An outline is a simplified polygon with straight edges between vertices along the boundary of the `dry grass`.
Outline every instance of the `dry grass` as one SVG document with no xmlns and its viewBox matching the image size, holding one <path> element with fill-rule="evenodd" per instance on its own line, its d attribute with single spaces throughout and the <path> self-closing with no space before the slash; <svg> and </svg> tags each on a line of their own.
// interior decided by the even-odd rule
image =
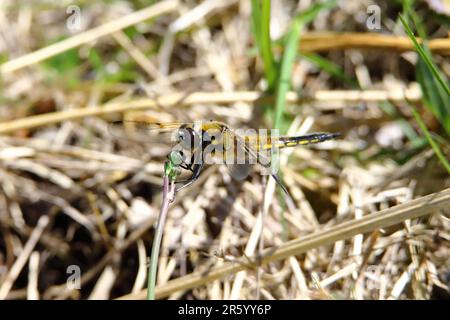
<svg viewBox="0 0 450 320">
<path fill-rule="evenodd" d="M 171 146 L 147 136 L 128 136 L 125 131 L 110 132 L 108 122 L 123 119 L 147 119 L 153 121 L 190 121 L 215 118 L 236 127 L 270 128 L 274 96 L 264 95 L 265 84 L 261 59 L 254 55 L 254 44 L 250 26 L 251 1 L 163 1 L 146 9 L 124 0 L 106 4 L 98 2 L 82 6 L 83 30 L 73 33 L 66 28 L 66 8 L 53 4 L 45 11 L 37 5 L 17 6 L 10 0 L 0 7 L 0 71 L 2 75 L 0 138 L 0 299 L 78 299 L 145 298 L 146 268 L 160 206 L 163 162 Z M 287 133 L 294 135 L 315 131 L 343 132 L 342 139 L 307 148 L 287 149 L 281 156 L 281 172 L 291 197 L 276 193 L 273 180 L 265 181 L 256 168 L 247 180 L 236 183 L 222 166 L 209 166 L 196 184 L 178 194 L 170 208 L 164 232 L 157 282 L 157 297 L 200 299 L 430 299 L 449 292 L 450 179 L 430 149 L 417 139 L 419 132 L 405 100 L 415 104 L 430 130 L 441 135 L 442 127 L 423 106 L 423 95 L 413 75 L 417 58 L 395 17 L 399 10 L 386 1 L 377 1 L 383 10 L 383 33 L 369 33 L 360 18 L 369 3 L 347 1 L 310 24 L 304 35 L 298 52 L 320 52 L 359 84 L 357 89 L 304 59 L 296 60 L 292 73 L 293 91 L 287 95 Z M 427 20 L 428 29 L 433 31 L 429 45 L 439 66 L 446 75 L 450 75 L 448 30 Z M 278 37 L 286 32 L 292 13 L 310 3 L 302 0 L 273 6 L 273 36 Z M 69 265 L 81 267 L 80 291 L 67 285 Z M 443 152 L 448 155 L 448 144 L 442 143 Z"/>
</svg>

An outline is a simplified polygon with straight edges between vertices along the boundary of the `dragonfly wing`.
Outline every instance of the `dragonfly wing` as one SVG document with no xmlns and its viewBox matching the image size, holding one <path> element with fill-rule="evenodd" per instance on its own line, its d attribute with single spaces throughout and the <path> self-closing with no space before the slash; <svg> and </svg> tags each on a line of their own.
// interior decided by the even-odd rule
<svg viewBox="0 0 450 320">
<path fill-rule="evenodd" d="M 177 122 L 151 122 L 126 120 L 124 121 L 120 121 L 108 123 L 108 132 L 111 136 L 120 140 L 132 140 L 145 143 L 168 144 L 175 144 L 175 132 L 185 123 Z"/>
<path fill-rule="evenodd" d="M 143 133 L 145 132 L 150 133 L 169 132 L 177 129 L 185 123 L 179 122 L 150 122 L 144 121 L 126 120 L 121 121 L 111 122 L 107 125 L 112 131 L 119 130 L 123 130 L 129 133 Z"/>
<path fill-rule="evenodd" d="M 268 139 L 265 144 L 260 137 L 248 136 L 242 137 L 236 134 L 232 133 L 231 134 L 236 141 L 238 153 L 240 149 L 248 157 L 247 160 L 252 164 L 259 164 L 263 169 L 263 174 L 267 175 L 271 175 L 286 194 L 289 194 L 281 179 L 277 174 L 278 166 L 274 166 L 273 160 L 278 161 L 278 156 L 277 149 L 273 150 L 266 147 L 270 145 L 274 146 L 277 140 Z M 248 176 L 251 165 L 245 164 L 239 164 L 235 165 L 227 165 L 233 177 L 240 177 L 240 180 Z"/>
<path fill-rule="evenodd" d="M 227 167 L 231 176 L 236 180 L 240 181 L 245 179 L 249 176 L 251 169 L 252 166 L 249 164 L 227 164 Z"/>
<path fill-rule="evenodd" d="M 253 165 L 258 164 L 265 166 L 268 162 L 270 168 L 270 160 L 258 152 L 254 145 L 257 139 L 248 136 L 242 137 L 231 130 L 227 130 L 226 134 L 227 138 L 226 147 L 226 164 L 232 177 L 237 180 L 243 180 L 249 175 Z"/>
</svg>

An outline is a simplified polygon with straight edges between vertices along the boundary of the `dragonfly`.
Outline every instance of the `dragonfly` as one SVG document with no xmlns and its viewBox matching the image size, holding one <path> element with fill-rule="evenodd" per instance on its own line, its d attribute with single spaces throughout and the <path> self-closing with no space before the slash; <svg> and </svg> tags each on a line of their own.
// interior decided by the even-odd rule
<svg viewBox="0 0 450 320">
<path fill-rule="evenodd" d="M 215 120 L 191 122 L 154 122 L 126 120 L 117 122 L 111 124 L 113 128 L 122 127 L 127 132 L 148 132 L 155 137 L 163 133 L 170 134 L 171 150 L 167 156 L 172 168 L 177 170 L 182 169 L 191 174 L 186 178 L 176 182 L 176 192 L 188 187 L 197 181 L 206 165 L 219 162 L 225 164 L 229 169 L 232 177 L 240 181 L 247 177 L 253 165 L 260 165 L 267 174 L 272 176 L 285 193 L 289 194 L 277 173 L 277 168 L 273 160 L 278 154 L 279 149 L 319 143 L 340 137 L 340 133 L 319 132 L 295 136 L 278 136 L 278 130 L 262 129 L 258 130 L 248 129 L 234 129 L 225 123 Z"/>
</svg>

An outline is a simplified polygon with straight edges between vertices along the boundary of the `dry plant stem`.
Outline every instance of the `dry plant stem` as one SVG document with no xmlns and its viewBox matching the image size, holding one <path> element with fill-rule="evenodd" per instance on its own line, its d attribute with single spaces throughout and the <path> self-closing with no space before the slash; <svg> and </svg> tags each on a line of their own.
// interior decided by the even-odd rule
<svg viewBox="0 0 450 320">
<path fill-rule="evenodd" d="M 450 188 L 445 190 L 435 193 L 374 213 L 368 215 L 358 220 L 354 220 L 346 222 L 326 230 L 322 230 L 302 238 L 290 241 L 276 248 L 269 248 L 265 250 L 260 264 L 264 265 L 270 262 L 282 260 L 288 257 L 298 255 L 310 250 L 321 246 L 333 244 L 337 241 L 351 238 L 356 235 L 369 232 L 397 224 L 408 219 L 413 219 L 450 207 Z M 227 263 L 211 269 L 207 272 L 196 272 L 184 277 L 173 280 L 156 289 L 156 297 L 160 298 L 168 296 L 176 291 L 192 289 L 203 285 L 212 281 L 243 270 L 254 267 L 254 265 L 249 265 L 248 258 L 243 257 L 232 263 Z M 122 299 L 143 299 L 145 296 L 145 290 L 136 295 L 132 294 L 120 298 Z"/>
<path fill-rule="evenodd" d="M 40 62 L 61 53 L 109 34 L 113 33 L 140 22 L 171 11 L 177 8 L 179 2 L 170 0 L 158 3 L 150 7 L 84 32 L 72 37 L 12 60 L 0 65 L 0 74 L 3 76 L 20 69 Z M 306 33 L 302 38 L 302 42 L 300 47 L 300 51 L 305 53 L 341 49 L 358 48 L 373 49 L 392 50 L 401 52 L 405 51 L 414 50 L 413 45 L 407 37 L 403 37 L 384 35 L 369 33 Z M 450 39 L 444 38 L 430 40 L 428 46 L 432 52 L 446 55 L 450 53 Z"/>
<path fill-rule="evenodd" d="M 266 213 L 265 210 L 266 196 L 267 182 L 268 184 L 267 176 L 263 175 L 265 176 L 262 176 L 262 185 L 261 183 L 262 189 L 263 199 L 261 209 L 260 207 L 263 224 L 262 225 L 261 232 L 258 245 L 258 252 L 257 259 L 260 259 L 262 257 L 264 246 L 264 239 L 263 235 L 264 231 L 264 225 Z M 256 300 L 260 300 L 261 294 L 260 295 L 261 277 L 261 268 L 257 268 L 256 273 Z"/>
<path fill-rule="evenodd" d="M 37 243 L 49 221 L 48 216 L 44 215 L 39 218 L 36 228 L 33 231 L 19 256 L 10 270 L 0 288 L 0 300 L 5 299 L 13 285 L 14 281 L 16 280 L 19 275 Z"/>
<path fill-rule="evenodd" d="M 193 105 L 201 103 L 220 104 L 225 104 L 239 102 L 254 103 L 258 101 L 262 104 L 274 102 L 271 97 L 264 97 L 263 93 L 255 91 L 239 91 L 235 92 L 201 92 L 189 93 L 181 92 L 160 97 L 157 99 L 137 99 L 126 102 L 116 102 L 97 107 L 76 109 L 49 113 L 27 117 L 0 123 L 0 134 L 10 133 L 17 130 L 34 128 L 42 126 L 46 126 L 69 120 L 78 120 L 87 117 L 108 115 L 130 111 L 135 111 L 153 109 L 159 109 L 162 107 L 171 107 L 174 105 Z M 405 98 L 413 102 L 420 100 L 422 95 L 420 90 L 393 90 L 389 91 L 383 90 L 343 90 L 339 91 L 318 91 L 306 100 L 321 102 L 332 101 L 357 102 L 382 101 L 403 102 Z M 305 101 L 295 92 L 289 92 L 286 97 L 286 101 L 292 103 L 299 103 Z"/>
<path fill-rule="evenodd" d="M 30 256 L 29 263 L 28 285 L 27 286 L 27 299 L 30 300 L 39 300 L 38 282 L 39 262 L 40 258 L 40 254 L 38 251 L 34 251 Z"/>
<path fill-rule="evenodd" d="M 159 253 L 165 223 L 167 216 L 169 205 L 173 200 L 175 191 L 175 185 L 174 181 L 170 181 L 169 177 L 166 175 L 164 175 L 163 182 L 163 198 L 161 208 L 158 219 L 156 228 L 155 235 L 152 247 L 151 257 L 149 267 L 148 275 L 148 279 L 147 300 L 154 300 L 155 298 L 156 277 Z"/>
<path fill-rule="evenodd" d="M 153 221 L 147 221 L 139 228 L 131 233 L 129 237 L 119 247 L 111 249 L 95 266 L 88 271 L 83 274 L 80 281 L 82 287 L 83 286 L 94 278 L 97 274 L 101 272 L 109 262 L 113 259 L 115 255 L 120 254 L 124 250 L 128 248 L 141 238 L 143 234 L 153 227 Z M 61 291 L 58 298 L 62 299 L 70 295 L 72 290 L 68 290 L 64 284 L 51 287 L 48 291 L 57 290 Z M 49 299 L 49 296 L 44 296 L 44 299 Z"/>
<path fill-rule="evenodd" d="M 138 47 L 133 44 L 133 43 L 123 31 L 119 31 L 115 33 L 114 32 L 113 36 L 116 40 L 128 53 L 139 65 L 150 77 L 150 78 L 155 80 L 160 78 L 165 80 L 166 78 L 162 77 L 158 70 L 145 55 Z"/>
<path fill-rule="evenodd" d="M 360 33 L 356 32 L 342 33 L 325 32 L 323 33 L 307 33 L 302 36 L 300 47 L 301 52 L 313 52 L 353 48 L 371 49 L 392 50 L 402 52 L 415 49 L 409 38 L 405 36 L 399 36 L 385 35 L 373 33 Z M 450 53 L 450 39 L 446 38 L 441 38 L 439 39 L 433 39 L 429 41 L 429 48 L 432 52 L 446 55 Z"/>
</svg>

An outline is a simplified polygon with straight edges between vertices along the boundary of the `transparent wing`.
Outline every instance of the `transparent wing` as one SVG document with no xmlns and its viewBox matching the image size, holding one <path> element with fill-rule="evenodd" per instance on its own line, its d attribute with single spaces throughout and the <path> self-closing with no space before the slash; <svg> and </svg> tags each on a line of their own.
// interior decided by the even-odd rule
<svg viewBox="0 0 450 320">
<path fill-rule="evenodd" d="M 142 132 L 153 133 L 170 132 L 177 129 L 181 126 L 187 123 L 179 122 L 152 122 L 132 120 L 125 120 L 119 121 L 109 123 L 109 127 L 112 131 L 117 130 L 125 130 L 129 133 L 144 133 Z"/>
<path fill-rule="evenodd" d="M 241 136 L 229 130 L 229 134 L 236 143 L 236 151 L 245 154 L 245 160 L 238 156 L 236 159 L 240 161 L 244 160 L 250 163 L 227 165 L 233 177 L 237 179 L 243 179 L 249 175 L 251 165 L 257 164 L 261 166 L 263 175 L 271 175 L 286 194 L 289 194 L 286 188 L 277 174 L 279 167 L 278 165 L 274 165 L 273 161 L 278 161 L 278 148 L 273 149 L 277 143 L 278 139 L 272 139 L 270 136 L 262 137 L 258 135 L 247 135 Z"/>
<path fill-rule="evenodd" d="M 130 140 L 148 143 L 155 143 L 174 144 L 174 133 L 185 123 L 179 122 L 153 122 L 129 120 L 113 122 L 108 124 L 108 133 L 113 137 L 122 140 Z"/>
<path fill-rule="evenodd" d="M 231 176 L 236 180 L 240 181 L 245 179 L 249 176 L 251 169 L 252 165 L 246 164 L 227 164 L 227 167 L 229 171 Z"/>
<path fill-rule="evenodd" d="M 225 163 L 230 172 L 231 176 L 237 180 L 244 180 L 250 173 L 252 165 L 261 165 L 265 168 L 270 168 L 270 158 L 258 150 L 257 146 L 259 139 L 255 136 L 250 135 L 242 136 L 234 132 L 230 129 L 227 129 L 225 133 L 225 140 L 224 144 L 226 149 L 225 154 Z"/>
<path fill-rule="evenodd" d="M 230 135 L 232 135 L 236 141 L 237 151 L 243 150 L 243 152 L 246 156 L 246 161 L 248 160 L 252 164 L 258 164 L 264 167 L 270 167 L 271 163 L 271 148 L 266 146 L 271 145 L 272 141 L 270 137 L 262 137 L 256 133 L 254 134 L 239 135 L 230 130 Z M 241 160 L 241 157 L 237 157 L 238 160 Z"/>
</svg>

